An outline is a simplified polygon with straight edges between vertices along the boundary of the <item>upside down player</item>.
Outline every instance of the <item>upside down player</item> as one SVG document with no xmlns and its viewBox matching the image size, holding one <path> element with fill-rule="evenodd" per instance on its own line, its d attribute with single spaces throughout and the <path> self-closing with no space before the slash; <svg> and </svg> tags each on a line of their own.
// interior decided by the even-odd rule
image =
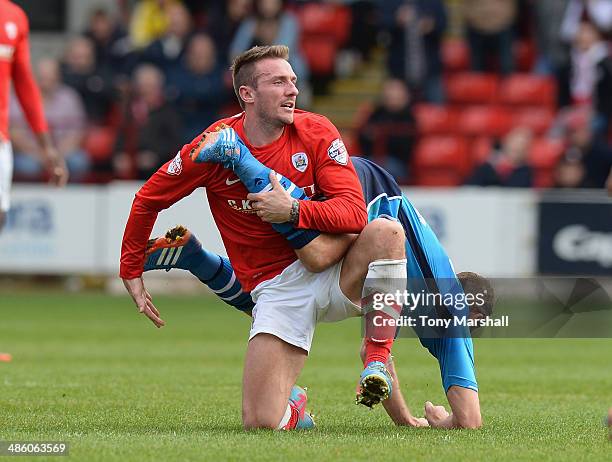
<svg viewBox="0 0 612 462">
<path fill-rule="evenodd" d="M 7 0 L 0 0 L 0 231 L 2 230 L 10 204 L 10 192 L 13 168 L 12 150 L 8 134 L 8 118 L 10 83 L 12 79 L 19 101 L 41 148 L 45 163 L 52 182 L 60 187 L 66 183 L 68 175 L 64 161 L 53 145 L 44 115 L 42 102 L 39 90 L 35 83 L 31 70 L 28 38 L 29 26 L 27 17 L 20 7 Z"/>
<path fill-rule="evenodd" d="M 174 159 L 158 170 L 136 194 L 123 239 L 120 274 L 138 309 L 160 327 L 165 325 L 144 286 L 142 276 L 146 245 L 158 213 L 201 186 L 206 187 L 211 209 L 234 268 L 223 266 L 212 277 L 211 285 L 234 271 L 245 290 L 251 291 L 255 303 L 243 377 L 243 424 L 245 428 L 312 428 L 312 421 L 304 411 L 306 395 L 294 386 L 308 353 L 317 321 L 342 319 L 361 314 L 362 291 L 366 277 L 378 282 L 371 290 L 386 293 L 402 289 L 406 284 L 406 264 L 403 232 L 400 224 L 384 219 L 368 222 L 360 184 L 336 128 L 324 117 L 294 109 L 297 95 L 296 78 L 288 62 L 288 49 L 282 45 L 249 49 L 236 59 L 233 65 L 234 90 L 245 112 L 213 124 L 206 133 L 224 124 L 232 126 L 259 159 L 314 193 L 328 198 L 325 202 L 299 201 L 273 204 L 276 194 L 254 197 L 248 193 L 261 191 L 261 182 L 241 180 L 219 163 L 194 163 L 191 158 L 214 161 L 216 151 L 202 134 L 181 149 Z M 391 392 L 384 364 L 388 358 L 389 345 L 366 345 L 366 356 L 371 359 L 364 371 L 361 383 L 367 393 L 372 385 L 372 399 L 382 399 Z M 241 169 L 261 168 L 254 163 L 241 163 Z M 295 187 L 296 199 L 305 198 L 303 191 Z M 257 209 L 250 206 L 251 200 L 259 204 Z M 325 256 L 325 262 L 317 261 L 318 256 Z M 356 238 L 346 233 L 361 233 Z"/>
<path fill-rule="evenodd" d="M 365 159 L 353 157 L 352 161 L 360 181 L 366 201 L 369 220 L 384 217 L 400 220 L 406 235 L 407 268 L 412 289 L 419 285 L 428 284 L 430 290 L 446 293 L 454 291 L 453 283 L 456 279 L 449 259 L 433 232 L 417 211 L 403 195 L 396 182 L 384 169 Z M 382 401 L 385 409 L 395 423 L 401 425 L 455 428 L 478 428 L 481 424 L 481 420 L 474 366 L 472 342 L 468 335 L 450 336 L 438 335 L 427 339 L 424 332 L 417 330 L 422 344 L 439 362 L 443 385 L 452 410 L 450 416 L 443 406 L 435 406 L 428 401 L 425 406 L 426 422 L 412 415 L 403 398 L 393 363 L 389 359 L 388 368 L 393 380 L 394 391 L 389 399 Z M 206 284 L 210 281 L 211 276 L 222 267 L 230 267 L 229 260 L 206 251 L 192 234 L 184 228 L 178 227 L 168 232 L 166 237 L 151 240 L 144 271 L 178 268 L 188 270 Z M 226 272 L 226 276 L 213 288 L 217 295 L 228 304 L 248 314 L 254 305 L 249 293 L 243 291 L 239 282 L 232 273 Z M 488 291 L 489 297 L 482 307 L 470 307 L 470 317 L 477 318 L 490 315 L 493 293 L 486 280 L 473 273 L 460 273 L 456 276 L 466 292 L 474 293 Z M 272 175 L 271 179 L 275 191 L 285 191 Z M 364 352 L 362 348 L 362 359 L 365 363 Z M 179 258 L 173 258 L 179 252 Z"/>
</svg>

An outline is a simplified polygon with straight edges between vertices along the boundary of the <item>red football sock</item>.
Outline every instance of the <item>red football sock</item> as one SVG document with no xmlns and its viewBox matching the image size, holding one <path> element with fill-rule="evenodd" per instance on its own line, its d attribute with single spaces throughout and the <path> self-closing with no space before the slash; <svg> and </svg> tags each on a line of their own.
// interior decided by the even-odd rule
<svg viewBox="0 0 612 462">
<path fill-rule="evenodd" d="M 396 328 L 394 321 L 398 319 L 402 309 L 401 305 L 393 304 L 387 304 L 384 310 L 372 310 L 367 312 L 365 316 L 365 355 L 364 366 L 373 361 L 379 361 L 386 365 L 389 358 L 392 346 L 395 338 Z"/>
<path fill-rule="evenodd" d="M 364 366 L 374 361 L 379 361 L 386 365 L 389 358 L 394 339 L 380 340 L 374 340 L 369 338 L 365 340 L 365 355 Z"/>
</svg>

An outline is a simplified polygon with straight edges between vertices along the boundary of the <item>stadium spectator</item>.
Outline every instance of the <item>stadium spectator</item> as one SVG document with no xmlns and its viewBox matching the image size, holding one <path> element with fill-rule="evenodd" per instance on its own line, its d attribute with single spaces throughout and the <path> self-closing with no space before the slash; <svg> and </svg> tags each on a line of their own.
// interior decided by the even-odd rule
<svg viewBox="0 0 612 462">
<path fill-rule="evenodd" d="M 584 186 L 587 187 L 604 188 L 612 165 L 612 151 L 602 138 L 595 135 L 591 121 L 588 117 L 574 117 L 569 128 L 568 139 L 568 145 L 565 153 L 565 157 L 571 156 L 574 158 L 580 158 L 583 162 L 585 171 Z"/>
<path fill-rule="evenodd" d="M 214 41 L 206 34 L 197 34 L 192 37 L 183 60 L 178 67 L 169 73 L 167 83 L 168 95 L 177 108 L 182 118 L 183 132 L 181 138 L 186 139 L 192 139 L 208 126 L 220 117 L 220 107 L 229 100 L 230 94 L 227 90 L 224 80 L 225 73 L 223 68 L 217 64 L 217 56 Z"/>
<path fill-rule="evenodd" d="M 567 46 L 564 42 L 561 35 L 561 27 L 565 12 L 570 0 L 539 0 L 532 2 L 534 23 L 534 35 L 537 51 L 537 59 L 534 70 L 540 74 L 551 75 L 557 75 L 560 70 L 566 66 L 569 58 Z"/>
<path fill-rule="evenodd" d="M 130 41 L 135 48 L 140 49 L 147 47 L 150 43 L 159 38 L 166 32 L 169 23 L 168 12 L 168 8 L 173 5 L 182 3 L 178 0 L 141 0 L 136 3 L 133 9 L 130 20 L 129 31 Z"/>
<path fill-rule="evenodd" d="M 50 134 L 57 146 L 59 153 L 66 161 L 70 175 L 70 179 L 76 181 L 82 180 L 89 170 L 89 159 L 81 147 L 85 132 L 85 111 L 79 94 L 71 88 L 62 83 L 59 63 L 53 59 L 47 58 L 39 61 L 36 66 L 39 86 L 42 94 L 46 118 L 50 128 Z M 33 136 L 22 111 L 13 96 L 10 107 L 11 137 L 15 151 L 14 168 L 16 175 L 29 180 L 40 180 L 45 170 L 40 150 Z"/>
<path fill-rule="evenodd" d="M 271 45 L 278 44 L 288 46 L 291 51 L 290 58 L 290 63 L 298 79 L 298 87 L 301 92 L 306 89 L 306 94 L 302 93 L 300 97 L 300 106 L 307 106 L 309 69 L 300 52 L 299 42 L 300 38 L 300 30 L 298 22 L 294 14 L 284 8 L 284 0 L 254 0 L 254 14 L 242 22 L 235 35 L 230 47 L 230 55 L 231 59 L 254 46 Z"/>
<path fill-rule="evenodd" d="M 65 84 L 71 87 L 79 93 L 83 101 L 88 119 L 95 123 L 104 123 L 108 116 L 113 101 L 114 93 L 111 75 L 108 70 L 96 67 L 94 46 L 91 40 L 82 36 L 78 36 L 71 39 L 67 46 L 62 67 L 62 79 Z"/>
<path fill-rule="evenodd" d="M 563 189 L 584 188 L 589 187 L 586 175 L 586 170 L 583 161 L 582 154 L 576 150 L 568 150 L 559 160 L 555 167 L 554 174 L 554 187 Z"/>
<path fill-rule="evenodd" d="M 509 74 L 513 72 L 515 67 L 513 52 L 514 33 L 513 28 L 517 15 L 517 0 L 464 0 L 463 6 L 466 34 L 470 49 L 471 63 L 472 70 L 479 72 L 492 71 L 497 68 L 490 66 L 490 62 L 495 56 L 499 56 L 499 71 L 503 74 Z"/>
<path fill-rule="evenodd" d="M 147 64 L 141 64 L 134 73 L 132 94 L 126 105 L 125 115 L 119 131 L 113 162 L 117 175 L 123 178 L 131 178 L 134 174 L 140 179 L 146 179 L 165 162 L 174 155 L 181 145 L 181 128 L 178 115 L 173 107 L 166 102 L 163 91 L 164 81 L 163 73 L 153 65 Z"/>
<path fill-rule="evenodd" d="M 351 33 L 349 39 L 348 47 L 359 52 L 362 58 L 368 61 L 371 50 L 376 44 L 376 38 L 379 27 L 379 19 L 377 15 L 375 0 L 355 0 L 350 2 L 351 14 L 352 19 L 351 26 Z"/>
<path fill-rule="evenodd" d="M 247 18 L 251 12 L 252 6 L 252 0 L 229 0 L 222 2 L 215 2 L 211 7 L 208 16 L 208 31 L 213 38 L 217 47 L 219 64 L 224 65 L 230 62 L 230 46 L 239 27 L 243 20 Z"/>
<path fill-rule="evenodd" d="M 152 64 L 162 70 L 166 76 L 179 64 L 184 55 L 192 30 L 192 22 L 188 10 L 182 4 L 177 3 L 167 6 L 167 15 L 168 25 L 164 34 L 159 38 L 153 41 L 143 52 L 140 61 Z"/>
<path fill-rule="evenodd" d="M 564 15 L 560 33 L 563 39 L 568 43 L 573 42 L 580 28 L 580 24 L 583 20 L 587 20 L 595 24 L 597 28 L 605 33 L 612 32 L 612 0 L 569 0 L 564 11 Z"/>
<path fill-rule="evenodd" d="M 131 46 L 127 34 L 123 29 L 118 21 L 106 10 L 102 8 L 98 8 L 93 11 L 89 18 L 88 27 L 83 34 L 93 42 L 96 67 L 116 74 L 123 74 L 128 72 L 128 60 L 131 54 Z"/>
<path fill-rule="evenodd" d="M 572 104 L 585 104 L 592 107 L 595 112 L 594 126 L 597 132 L 605 132 L 612 115 L 612 61 L 607 44 L 602 39 L 600 33 L 592 23 L 582 20 L 577 33 L 572 48 L 568 87 Z"/>
<path fill-rule="evenodd" d="M 527 128 L 518 126 L 511 130 L 504 138 L 499 149 L 493 149 L 486 161 L 476 168 L 466 183 L 467 185 L 480 186 L 525 187 L 531 187 L 533 184 L 533 173 L 526 161 L 531 146 L 533 135 L 531 131 Z"/>
<path fill-rule="evenodd" d="M 411 102 L 411 94 L 404 82 L 398 79 L 389 79 L 384 83 L 380 103 L 375 107 L 363 126 L 358 129 L 360 146 L 364 156 L 376 159 L 380 158 L 380 162 L 396 179 L 407 180 L 409 176 L 408 168 L 416 138 L 416 124 Z"/>
<path fill-rule="evenodd" d="M 612 169 L 611 167 L 606 183 L 606 188 L 609 196 L 612 196 Z M 612 407 L 610 410 L 608 424 L 609 425 L 611 429 L 610 436 L 610 440 L 612 440 Z"/>
<path fill-rule="evenodd" d="M 442 82 L 441 40 L 447 25 L 447 16 L 445 4 L 440 0 L 391 0 L 380 3 L 381 20 L 383 28 L 389 33 L 390 42 L 387 65 L 390 74 L 395 77 L 406 81 L 413 88 L 423 91 L 425 100 L 436 103 L 441 103 L 445 100 Z"/>
</svg>

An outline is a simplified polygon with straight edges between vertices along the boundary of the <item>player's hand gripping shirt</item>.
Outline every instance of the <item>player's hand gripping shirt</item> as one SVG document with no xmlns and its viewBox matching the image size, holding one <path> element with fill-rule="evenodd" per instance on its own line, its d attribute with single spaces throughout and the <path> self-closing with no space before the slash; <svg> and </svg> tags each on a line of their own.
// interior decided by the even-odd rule
<svg viewBox="0 0 612 462">
<path fill-rule="evenodd" d="M 297 259 L 295 254 L 283 237 L 273 230 L 270 224 L 262 222 L 247 199 L 248 192 L 232 171 L 217 164 L 195 164 L 189 157 L 191 151 L 199 149 L 202 134 L 180 150 L 176 157 L 160 168 L 136 194 L 123 239 L 120 275 L 127 280 L 142 275 L 145 247 L 158 213 L 200 187 L 205 187 L 211 211 L 237 276 L 245 291 L 250 291 L 258 284 L 275 276 Z M 234 128 L 255 157 L 265 165 L 280 173 L 302 188 L 309 197 L 325 196 L 325 202 L 305 201 L 300 202 L 300 216 L 298 227 L 332 233 L 359 233 L 367 222 L 366 211 L 361 188 L 354 169 L 336 128 L 323 116 L 296 109 L 293 124 L 286 126 L 282 136 L 268 146 L 254 147 L 248 142 L 243 129 L 244 113 L 214 123 L 207 131 L 215 129 L 223 124 Z"/>
</svg>

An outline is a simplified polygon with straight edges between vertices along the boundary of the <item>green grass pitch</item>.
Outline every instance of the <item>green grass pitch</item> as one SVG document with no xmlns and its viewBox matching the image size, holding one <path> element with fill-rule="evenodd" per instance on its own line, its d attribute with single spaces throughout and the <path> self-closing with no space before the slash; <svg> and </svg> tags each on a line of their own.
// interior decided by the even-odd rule
<svg viewBox="0 0 612 462">
<path fill-rule="evenodd" d="M 360 341 L 358 320 L 319 326 L 313 349 L 299 383 L 309 387 L 309 407 L 316 415 L 318 428 L 311 432 L 242 432 L 240 422 L 241 376 L 249 318 L 208 297 L 156 297 L 155 301 L 168 325 L 160 331 L 136 311 L 129 299 L 98 294 L 34 293 L 0 293 L 0 350 L 14 355 L 11 363 L 0 363 L 0 440 L 65 440 L 71 444 L 69 460 L 103 461 L 276 460 L 366 460 L 370 461 L 415 460 L 612 460 L 612 446 L 602 420 L 612 402 L 612 340 L 475 340 L 476 360 L 485 428 L 479 431 L 449 431 L 394 427 L 381 408 L 370 411 L 353 405 L 355 385 L 360 369 L 357 353 Z M 419 415 L 426 400 L 445 404 L 437 364 L 415 339 L 400 339 L 394 351 L 404 393 L 412 410 Z"/>
</svg>

